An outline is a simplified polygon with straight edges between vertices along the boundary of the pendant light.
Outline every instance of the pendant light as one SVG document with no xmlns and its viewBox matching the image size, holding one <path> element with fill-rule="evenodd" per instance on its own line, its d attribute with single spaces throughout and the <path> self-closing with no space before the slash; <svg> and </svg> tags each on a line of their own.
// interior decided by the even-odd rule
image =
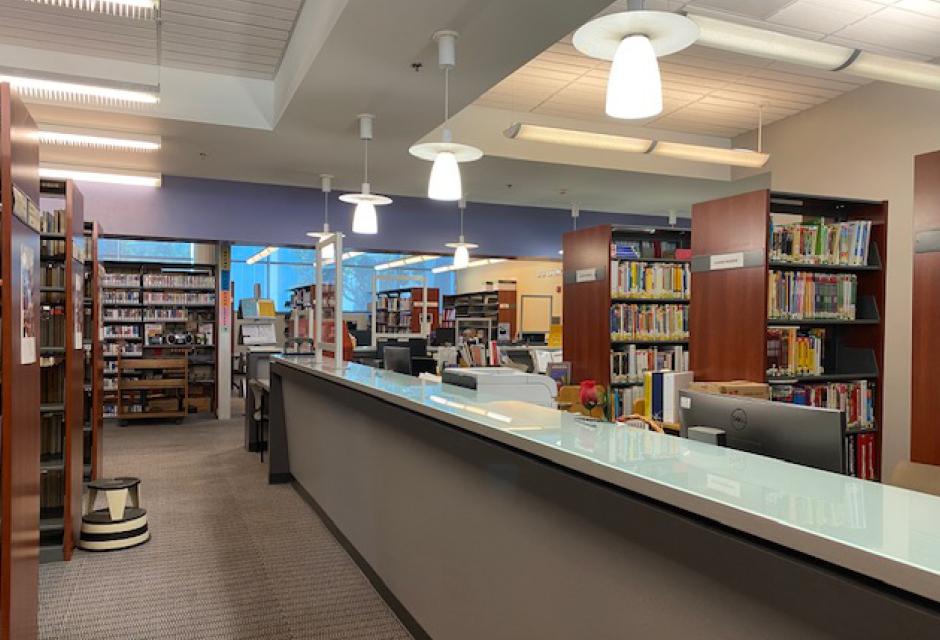
<svg viewBox="0 0 940 640">
<path fill-rule="evenodd" d="M 378 231 L 376 207 L 391 204 L 392 200 L 387 197 L 371 193 L 368 171 L 368 141 L 373 138 L 373 127 L 374 115 L 368 114 L 359 114 L 359 120 L 360 138 L 363 142 L 364 148 L 364 179 L 360 193 L 340 195 L 339 200 L 356 205 L 353 220 L 352 229 L 353 233 L 362 234 L 376 234 Z"/>
<path fill-rule="evenodd" d="M 329 174 L 321 174 L 321 188 L 324 198 L 324 222 L 322 231 L 315 231 L 307 232 L 307 236 L 318 240 L 329 237 L 333 235 L 330 229 L 328 213 L 329 199 L 329 195 L 332 191 L 331 186 L 333 176 Z M 331 260 L 335 255 L 335 246 L 332 243 L 324 248 L 322 256 L 324 260 Z"/>
<path fill-rule="evenodd" d="M 608 79 L 605 112 L 611 117 L 625 119 L 642 119 L 658 115 L 663 110 L 661 79 L 657 57 L 677 52 L 693 44 L 699 35 L 699 28 L 689 17 L 664 11 L 645 11 L 642 0 L 628 0 L 628 11 L 604 16 L 587 23 L 575 32 L 572 42 L 579 51 L 588 56 L 612 61 Z"/>
<path fill-rule="evenodd" d="M 580 214 L 580 210 L 578 206 L 572 204 L 571 208 L 570 213 L 572 220 L 572 231 L 577 231 L 577 221 Z M 563 255 L 564 253 L 563 249 L 558 251 L 559 255 Z"/>
<path fill-rule="evenodd" d="M 484 154 L 479 148 L 453 142 L 453 137 L 449 125 L 449 71 L 455 67 L 455 44 L 458 34 L 453 31 L 437 31 L 432 37 L 438 43 L 439 67 L 444 70 L 444 122 L 441 142 L 424 143 L 413 145 L 409 150 L 410 154 L 421 159 L 433 162 L 428 187 L 428 198 L 445 201 L 457 201 L 462 198 L 463 188 L 458 163 L 479 160 Z"/>
<path fill-rule="evenodd" d="M 478 248 L 478 244 L 468 243 L 465 240 L 463 219 L 466 206 L 466 200 L 462 198 L 458 200 L 459 220 L 459 238 L 458 242 L 448 243 L 444 246 L 455 249 L 454 254 L 453 266 L 459 269 L 466 268 L 469 263 L 469 250 Z"/>
</svg>

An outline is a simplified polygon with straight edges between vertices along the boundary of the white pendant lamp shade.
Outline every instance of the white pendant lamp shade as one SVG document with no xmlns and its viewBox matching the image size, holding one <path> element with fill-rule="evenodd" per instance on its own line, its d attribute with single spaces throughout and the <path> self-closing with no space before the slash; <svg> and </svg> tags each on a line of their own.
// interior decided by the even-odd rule
<svg viewBox="0 0 940 640">
<path fill-rule="evenodd" d="M 443 201 L 458 201 L 462 196 L 462 184 L 458 163 L 479 160 L 484 154 L 479 148 L 453 142 L 452 133 L 448 126 L 449 120 L 449 72 L 455 65 L 455 44 L 458 33 L 451 31 L 438 31 L 432 38 L 438 43 L 439 57 L 439 66 L 445 73 L 444 110 L 444 126 L 441 142 L 433 142 L 414 144 L 409 150 L 410 154 L 420 159 L 433 162 L 428 188 L 428 198 Z"/>
<path fill-rule="evenodd" d="M 605 112 L 608 116 L 624 119 L 641 119 L 655 116 L 661 113 L 663 108 L 661 79 L 658 61 L 649 39 L 641 35 L 626 37 L 618 47 L 611 66 L 607 87 Z"/>
<path fill-rule="evenodd" d="M 573 44 L 581 53 L 594 58 L 612 60 L 607 88 L 606 113 L 612 117 L 627 119 L 641 119 L 658 115 L 662 110 L 662 90 L 657 57 L 677 52 L 693 44 L 699 35 L 699 27 L 687 17 L 664 11 L 632 10 L 595 19 L 578 29 L 573 36 Z"/>
<path fill-rule="evenodd" d="M 458 246 L 455 250 L 453 264 L 455 267 L 464 268 L 469 264 L 469 249 L 465 246 Z"/>
<path fill-rule="evenodd" d="M 330 244 L 325 246 L 322 252 L 322 256 L 323 260 L 331 260 L 335 258 L 335 244 Z"/>
<path fill-rule="evenodd" d="M 375 207 L 371 202 L 363 201 L 358 203 L 355 209 L 352 227 L 353 232 L 359 234 L 377 234 L 378 230 L 377 221 L 377 215 Z"/>
<path fill-rule="evenodd" d="M 453 268 L 463 269 L 469 265 L 469 250 L 478 248 L 479 245 L 465 241 L 463 220 L 464 213 L 466 206 L 466 202 L 461 195 L 458 199 L 459 223 L 459 238 L 458 242 L 452 243 L 448 243 L 444 246 L 454 249 Z"/>
<path fill-rule="evenodd" d="M 456 157 L 451 151 L 439 152 L 433 163 L 428 190 L 428 197 L 435 200 L 450 201 L 460 200 L 463 191 L 461 177 Z"/>
</svg>

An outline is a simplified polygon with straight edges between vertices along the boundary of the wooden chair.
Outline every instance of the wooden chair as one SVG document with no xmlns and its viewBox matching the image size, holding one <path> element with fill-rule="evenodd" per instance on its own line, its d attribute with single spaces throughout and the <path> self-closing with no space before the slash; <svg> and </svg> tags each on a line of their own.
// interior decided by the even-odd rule
<svg viewBox="0 0 940 640">
<path fill-rule="evenodd" d="M 888 484 L 924 493 L 940 496 L 940 466 L 909 462 L 899 462 L 894 468 Z"/>
<path fill-rule="evenodd" d="M 580 404 L 580 387 L 577 385 L 565 385 L 560 388 L 556 402 L 559 409 L 572 413 L 577 413 L 582 415 L 602 419 L 606 418 L 604 408 L 599 406 L 589 411 L 587 408 Z M 598 384 L 597 388 L 599 392 L 606 392 L 606 388 Z"/>
</svg>

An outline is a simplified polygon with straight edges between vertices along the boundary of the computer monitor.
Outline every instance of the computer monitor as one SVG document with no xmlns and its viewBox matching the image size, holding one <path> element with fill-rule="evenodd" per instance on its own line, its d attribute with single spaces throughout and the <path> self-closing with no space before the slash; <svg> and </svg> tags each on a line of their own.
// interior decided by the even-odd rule
<svg viewBox="0 0 940 640">
<path fill-rule="evenodd" d="M 538 345 L 546 345 L 546 334 L 541 332 L 523 332 L 521 335 L 522 341 L 527 344 Z"/>
<path fill-rule="evenodd" d="M 432 357 L 423 356 L 421 357 L 412 357 L 411 361 L 412 375 L 416 376 L 425 373 L 437 374 L 437 361 Z"/>
<path fill-rule="evenodd" d="M 680 411 L 681 435 L 687 438 L 688 428 L 696 426 L 717 428 L 726 431 L 726 447 L 737 449 L 837 473 L 845 473 L 845 415 L 842 411 L 729 395 L 720 395 L 689 391 L 680 391 Z"/>
<path fill-rule="evenodd" d="M 408 347 L 392 346 L 386 345 L 383 351 L 383 357 L 384 369 L 410 375 L 412 374 L 411 357 L 411 352 Z"/>
<path fill-rule="evenodd" d="M 440 327 L 433 331 L 431 345 L 436 346 L 455 345 L 456 343 L 455 329 L 452 327 L 444 328 L 446 327 Z"/>
<path fill-rule="evenodd" d="M 422 357 L 427 356 L 427 339 L 423 338 L 408 338 L 408 346 L 411 351 L 411 357 Z"/>
</svg>

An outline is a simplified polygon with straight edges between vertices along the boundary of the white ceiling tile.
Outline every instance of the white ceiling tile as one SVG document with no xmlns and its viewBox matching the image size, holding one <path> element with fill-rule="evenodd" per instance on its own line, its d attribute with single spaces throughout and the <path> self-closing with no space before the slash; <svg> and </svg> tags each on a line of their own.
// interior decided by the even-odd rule
<svg viewBox="0 0 940 640">
<path fill-rule="evenodd" d="M 778 12 L 769 18 L 769 22 L 826 33 L 832 33 L 882 8 L 881 6 L 873 3 L 862 2 L 856 11 L 848 10 L 842 3 L 834 2 L 819 3 L 808 0 L 799 0 Z M 845 3 L 852 7 L 857 6 L 853 3 Z"/>
<path fill-rule="evenodd" d="M 791 3 L 794 0 L 695 0 L 690 2 L 689 6 L 720 10 L 757 19 L 765 19 Z"/>
<path fill-rule="evenodd" d="M 893 5 L 897 8 L 937 18 L 940 18 L 940 3 L 933 0 L 900 0 Z"/>
</svg>

